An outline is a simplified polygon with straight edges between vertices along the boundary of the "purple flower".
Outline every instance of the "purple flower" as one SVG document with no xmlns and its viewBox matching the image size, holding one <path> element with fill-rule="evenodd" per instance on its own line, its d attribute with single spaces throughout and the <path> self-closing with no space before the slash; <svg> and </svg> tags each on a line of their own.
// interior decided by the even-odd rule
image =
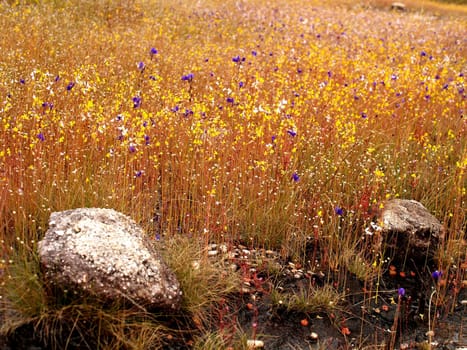
<svg viewBox="0 0 467 350">
<path fill-rule="evenodd" d="M 20 81 L 20 84 L 25 84 L 25 79 L 20 79 L 19 83 Z"/>
<path fill-rule="evenodd" d="M 150 52 L 151 56 L 152 56 L 158 53 L 158 50 L 156 48 L 152 47 L 150 50 Z"/>
<path fill-rule="evenodd" d="M 44 102 L 42 104 L 43 109 L 44 108 L 50 108 L 48 109 L 52 110 L 54 105 L 52 104 L 54 103 Z"/>
<path fill-rule="evenodd" d="M 436 270 L 431 274 L 431 275 L 433 279 L 438 280 L 442 275 L 442 271 Z"/>
<path fill-rule="evenodd" d="M 69 83 L 66 88 L 68 90 L 66 91 L 70 91 L 75 85 L 75 82 L 69 82 Z"/>
<path fill-rule="evenodd" d="M 392 74 L 391 76 L 391 80 L 397 80 L 397 78 L 398 78 L 396 74 Z"/>
<path fill-rule="evenodd" d="M 179 106 L 176 106 L 170 109 L 172 110 L 170 111 L 174 112 L 174 113 L 179 111 Z"/>
<path fill-rule="evenodd" d="M 421 51 L 420 55 L 423 57 L 427 56 L 427 53 L 425 51 Z"/>
<path fill-rule="evenodd" d="M 145 145 L 149 145 L 150 143 L 150 137 L 147 135 L 144 136 L 145 144 Z"/>
<path fill-rule="evenodd" d="M 145 68 L 145 66 L 144 62 L 140 61 L 137 66 L 139 71 L 143 72 Z"/>
<path fill-rule="evenodd" d="M 294 129 L 289 129 L 287 132 L 290 136 L 295 137 L 297 135 L 296 131 L 292 130 Z"/>
<path fill-rule="evenodd" d="M 36 135 L 39 140 L 41 141 L 45 141 L 45 137 L 43 133 L 42 132 Z"/>
<path fill-rule="evenodd" d="M 141 97 L 137 96 L 136 96 L 132 98 L 133 104 L 133 108 L 139 108 L 141 105 L 142 101 Z"/>
<path fill-rule="evenodd" d="M 233 57 L 232 60 L 232 61 L 236 63 L 240 63 L 245 61 L 245 57 L 242 57 L 241 59 L 241 57 L 237 55 L 238 56 Z"/>
<path fill-rule="evenodd" d="M 294 182 L 298 182 L 300 179 L 299 175 L 295 172 L 292 174 L 292 178 Z"/>
<path fill-rule="evenodd" d="M 239 82 L 239 86 L 240 88 L 244 87 L 244 82 L 242 81 Z"/>
<path fill-rule="evenodd" d="M 191 82 L 193 80 L 194 76 L 194 74 L 192 73 L 188 73 L 190 74 L 183 75 L 181 79 L 183 81 L 187 81 Z"/>
<path fill-rule="evenodd" d="M 135 177 L 137 178 L 142 176 L 143 175 L 143 171 L 141 170 L 139 170 L 135 172 Z"/>
<path fill-rule="evenodd" d="M 398 293 L 399 297 L 401 297 L 405 296 L 406 291 L 405 290 L 405 289 L 401 287 L 401 288 L 398 289 Z"/>
<path fill-rule="evenodd" d="M 336 206 L 334 210 L 335 212 L 335 214 L 339 215 L 337 216 L 342 216 L 344 213 L 343 209 L 341 207 L 337 206 Z"/>
<path fill-rule="evenodd" d="M 132 153 L 136 152 L 136 147 L 134 145 L 130 145 L 128 148 L 129 152 Z"/>
<path fill-rule="evenodd" d="M 58 75 L 57 75 L 54 80 L 56 81 L 54 82 L 58 82 L 60 80 L 60 76 Z"/>
<path fill-rule="evenodd" d="M 155 81 L 156 79 L 156 77 L 152 75 L 151 76 L 150 74 L 149 79 Z"/>
<path fill-rule="evenodd" d="M 185 109 L 184 116 L 187 117 L 194 114 L 194 112 L 190 109 Z"/>
<path fill-rule="evenodd" d="M 271 142 L 274 143 L 277 137 L 278 136 L 274 135 L 271 137 Z"/>
<path fill-rule="evenodd" d="M 257 56 L 257 52 L 254 50 L 250 53 L 254 56 Z"/>
<path fill-rule="evenodd" d="M 361 115 L 362 118 L 366 119 L 368 117 L 366 113 L 362 112 Z"/>
<path fill-rule="evenodd" d="M 230 97 L 229 97 L 225 100 L 229 103 L 233 103 L 232 104 L 234 103 L 234 98 Z"/>
</svg>

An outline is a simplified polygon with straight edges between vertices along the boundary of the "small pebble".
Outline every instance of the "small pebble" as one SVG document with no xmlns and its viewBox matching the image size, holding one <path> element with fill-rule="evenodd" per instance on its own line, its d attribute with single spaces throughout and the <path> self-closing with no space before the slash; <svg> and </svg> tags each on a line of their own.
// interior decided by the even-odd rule
<svg viewBox="0 0 467 350">
<path fill-rule="evenodd" d="M 211 256 L 216 256 L 218 255 L 218 251 L 216 250 L 211 250 L 209 251 L 208 252 L 208 256 L 213 257 Z"/>
<path fill-rule="evenodd" d="M 247 346 L 249 349 L 253 349 L 262 348 L 264 347 L 264 342 L 260 340 L 247 340 Z"/>
<path fill-rule="evenodd" d="M 301 279 L 303 276 L 304 275 L 300 272 L 298 272 L 294 274 L 294 278 L 297 279 Z"/>
</svg>

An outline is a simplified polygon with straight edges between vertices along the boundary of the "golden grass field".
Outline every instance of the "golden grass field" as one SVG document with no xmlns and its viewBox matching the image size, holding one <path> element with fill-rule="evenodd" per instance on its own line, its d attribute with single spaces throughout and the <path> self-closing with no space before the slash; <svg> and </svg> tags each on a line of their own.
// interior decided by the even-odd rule
<svg viewBox="0 0 467 350">
<path fill-rule="evenodd" d="M 359 244 L 363 230 L 388 198 L 406 198 L 421 201 L 445 226 L 447 235 L 438 252 L 439 268 L 448 273 L 465 262 L 467 136 L 465 76 L 467 72 L 467 5 L 408 0 L 406 12 L 389 11 L 390 2 L 362 1 L 325 2 L 309 1 L 230 1 L 202 0 L 191 2 L 173 0 L 95 1 L 57 1 L 0 2 L 0 184 L 0 280 L 5 278 L 18 255 L 23 262 L 33 258 L 37 240 L 45 233 L 50 212 L 79 207 L 108 207 L 124 212 L 140 223 L 152 238 L 159 240 L 176 235 L 199 238 L 206 242 L 242 242 L 247 245 L 276 249 L 294 261 L 306 262 L 305 246 L 310 237 L 324 246 L 326 262 L 332 269 L 342 267 L 344 252 L 363 260 L 369 275 L 388 266 L 374 266 L 378 256 Z M 458 284 L 467 279 L 465 270 L 456 270 Z"/>
</svg>

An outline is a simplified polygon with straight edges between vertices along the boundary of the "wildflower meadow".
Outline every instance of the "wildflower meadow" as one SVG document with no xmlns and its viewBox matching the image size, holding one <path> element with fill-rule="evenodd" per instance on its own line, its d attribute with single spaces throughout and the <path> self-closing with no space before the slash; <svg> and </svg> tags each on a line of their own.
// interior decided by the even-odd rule
<svg viewBox="0 0 467 350">
<path fill-rule="evenodd" d="M 46 231 L 51 212 L 81 207 L 111 207 L 134 218 L 155 242 L 169 241 L 173 236 L 209 243 L 237 244 L 280 251 L 282 258 L 311 267 L 318 263 L 333 271 L 345 266 L 360 265 L 363 276 L 381 273 L 388 268 L 362 240 L 365 230 L 388 199 L 401 198 L 420 200 L 445 226 L 446 234 L 437 254 L 440 272 L 455 271 L 460 289 L 467 279 L 466 244 L 467 90 L 467 17 L 413 11 L 397 12 L 367 4 L 286 0 L 287 6 L 276 0 L 227 1 L 205 0 L 194 2 L 172 0 L 94 1 L 57 0 L 53 1 L 0 1 L 0 141 L 0 281 L 5 286 L 14 273 L 16 261 L 34 261 L 36 245 Z M 320 261 L 311 259 L 307 247 L 315 241 Z"/>
</svg>

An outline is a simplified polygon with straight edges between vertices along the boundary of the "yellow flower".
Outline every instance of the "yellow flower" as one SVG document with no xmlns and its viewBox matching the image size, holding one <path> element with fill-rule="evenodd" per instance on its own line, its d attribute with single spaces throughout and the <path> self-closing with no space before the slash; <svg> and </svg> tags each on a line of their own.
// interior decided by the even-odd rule
<svg viewBox="0 0 467 350">
<path fill-rule="evenodd" d="M 378 168 L 376 170 L 375 168 L 374 174 L 377 178 L 381 178 L 385 177 L 385 173 Z"/>
</svg>

